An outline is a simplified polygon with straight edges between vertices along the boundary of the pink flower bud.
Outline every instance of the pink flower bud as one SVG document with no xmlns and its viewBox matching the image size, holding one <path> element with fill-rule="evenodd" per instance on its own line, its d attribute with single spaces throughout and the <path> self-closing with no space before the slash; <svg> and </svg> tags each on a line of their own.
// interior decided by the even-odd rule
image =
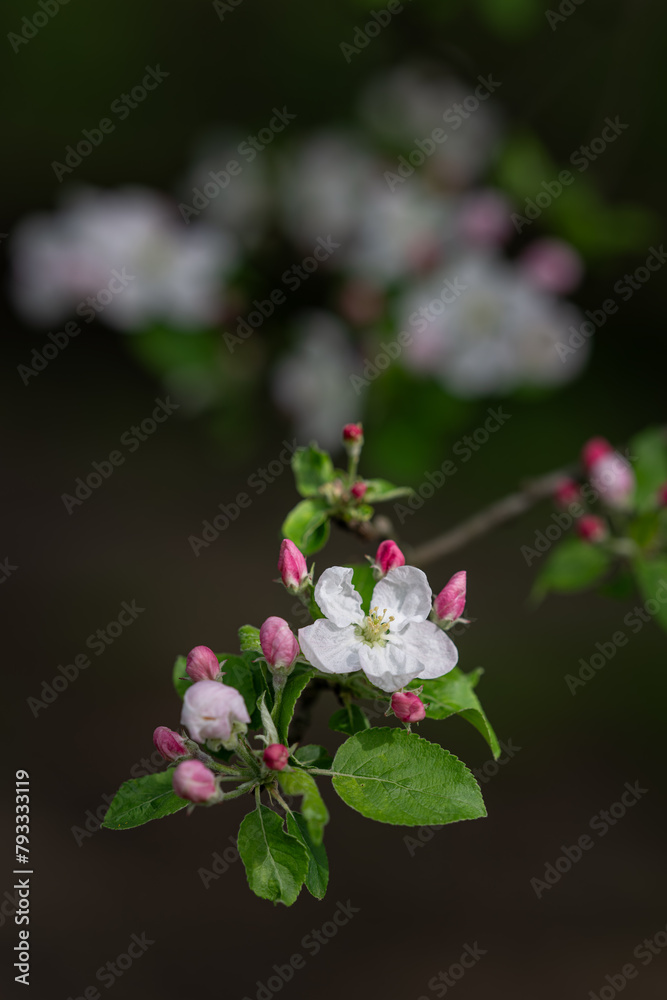
<svg viewBox="0 0 667 1000">
<path fill-rule="evenodd" d="M 176 760 L 184 756 L 189 756 L 189 752 L 182 738 L 174 731 L 165 726 L 160 726 L 155 729 L 153 736 L 153 741 L 156 748 L 162 755 L 166 759 L 170 761 Z"/>
<path fill-rule="evenodd" d="M 350 490 L 351 495 L 356 499 L 361 500 L 363 499 L 368 489 L 368 485 L 365 483 L 359 481 L 359 482 L 354 483 Z"/>
<path fill-rule="evenodd" d="M 358 444 L 362 443 L 364 438 L 362 425 L 352 423 L 344 426 L 342 434 L 343 440 L 346 444 Z"/>
<path fill-rule="evenodd" d="M 197 760 L 187 760 L 178 765 L 174 771 L 172 780 L 175 793 L 180 797 L 194 803 L 204 803 L 217 796 L 217 787 L 214 775 L 203 763 Z"/>
<path fill-rule="evenodd" d="M 581 491 L 579 486 L 573 479 L 563 479 L 554 492 L 554 499 L 557 505 L 563 508 L 567 508 L 570 504 L 581 501 Z"/>
<path fill-rule="evenodd" d="M 667 483 L 664 483 L 659 489 L 657 493 L 657 500 L 658 506 L 663 507 L 667 506 Z"/>
<path fill-rule="evenodd" d="M 460 618 L 464 610 L 466 602 L 466 596 L 467 576 L 466 571 L 459 571 L 453 575 L 446 585 L 435 598 L 434 606 L 437 617 L 441 620 L 454 621 Z"/>
<path fill-rule="evenodd" d="M 489 189 L 475 192 L 464 198 L 458 220 L 458 226 L 463 237 L 471 242 L 484 246 L 504 243 L 514 231 L 511 221 L 511 206 L 505 197 L 495 190 Z"/>
<path fill-rule="evenodd" d="M 281 544 L 278 566 L 282 581 L 286 588 L 294 592 L 298 591 L 308 576 L 307 564 L 303 555 L 294 543 L 288 539 L 284 539 Z"/>
<path fill-rule="evenodd" d="M 214 680 L 220 677 L 220 665 L 216 656 L 210 648 L 206 646 L 201 645 L 193 648 L 189 653 L 187 657 L 186 668 L 186 672 L 193 681 Z"/>
<path fill-rule="evenodd" d="M 613 452 L 613 448 L 607 440 L 601 437 L 596 437 L 589 440 L 584 446 L 582 450 L 582 463 L 587 471 L 602 457 Z"/>
<path fill-rule="evenodd" d="M 626 459 L 619 452 L 611 451 L 604 454 L 591 464 L 589 471 L 589 477 L 591 484 L 609 507 L 622 510 L 627 508 L 636 486 L 634 472 Z"/>
<path fill-rule="evenodd" d="M 577 532 L 580 538 L 585 541 L 591 543 L 597 543 L 605 540 L 608 536 L 608 529 L 605 521 L 600 517 L 593 515 L 585 515 L 578 520 L 576 527 Z"/>
<path fill-rule="evenodd" d="M 583 274 L 583 263 L 581 258 L 571 245 L 563 241 L 555 239 L 540 239 L 530 244 L 519 257 L 519 265 L 526 276 L 539 288 L 545 291 L 558 294 L 566 294 L 574 290 L 580 282 Z"/>
<path fill-rule="evenodd" d="M 246 724 L 251 721 L 242 695 L 234 688 L 212 680 L 202 680 L 189 687 L 185 693 L 181 717 L 181 723 L 188 731 L 192 739 L 198 743 L 208 741 L 229 741 L 237 723 Z"/>
<path fill-rule="evenodd" d="M 391 707 L 397 717 L 404 723 L 411 723 L 421 721 L 425 716 L 426 707 L 417 694 L 410 692 L 399 692 L 393 694 L 391 698 Z"/>
<path fill-rule="evenodd" d="M 286 767 L 289 756 L 289 751 L 287 747 L 279 743 L 267 746 L 263 753 L 263 762 L 272 770 L 282 771 Z"/>
<path fill-rule="evenodd" d="M 395 542 L 391 540 L 384 540 L 379 546 L 376 555 L 375 563 L 383 577 L 392 569 L 405 565 L 405 558 L 402 552 Z"/>
<path fill-rule="evenodd" d="M 260 629 L 260 644 L 269 666 L 277 668 L 290 668 L 299 654 L 299 644 L 288 624 L 284 619 L 272 615 L 263 623 Z"/>
</svg>

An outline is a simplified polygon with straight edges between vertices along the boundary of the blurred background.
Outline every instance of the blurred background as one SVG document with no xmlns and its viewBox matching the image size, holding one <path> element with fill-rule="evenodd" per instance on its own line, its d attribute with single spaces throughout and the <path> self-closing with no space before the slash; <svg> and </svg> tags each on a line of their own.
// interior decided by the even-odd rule
<svg viewBox="0 0 667 1000">
<path fill-rule="evenodd" d="M 665 955 L 642 967 L 632 950 L 665 929 L 663 720 L 665 636 L 648 621 L 574 697 L 564 680 L 606 643 L 640 599 L 587 595 L 528 601 L 535 572 L 520 551 L 551 523 L 550 503 L 428 569 L 435 590 L 465 567 L 473 626 L 458 641 L 462 669 L 485 668 L 478 694 L 510 756 L 483 784 L 489 819 L 443 829 L 417 849 L 403 841 L 413 831 L 375 825 L 351 812 L 325 787 L 332 882 L 326 898 L 278 911 L 249 893 L 240 861 L 210 880 L 203 874 L 232 843 L 245 808 L 238 802 L 121 833 L 97 830 L 109 797 L 132 771 L 155 768 L 151 731 L 178 723 L 179 705 L 169 679 L 174 657 L 199 643 L 234 650 L 238 625 L 290 613 L 290 602 L 274 583 L 282 518 L 297 499 L 283 449 L 315 439 L 336 451 L 342 423 L 362 418 L 367 436 L 363 472 L 418 487 L 449 459 L 458 469 L 415 514 L 392 515 L 405 545 L 422 543 L 534 476 L 574 461 L 584 440 L 601 433 L 617 444 L 664 418 L 662 251 L 666 156 L 662 135 L 665 12 L 656 4 L 490 0 L 393 4 L 391 10 L 357 2 L 257 6 L 256 2 L 35 5 L 6 0 L 3 105 L 6 149 L 0 207 L 4 288 L 5 526 L 3 585 L 10 733 L 2 792 L 12 806 L 15 770 L 31 772 L 33 883 L 31 925 L 34 996 L 75 998 L 101 983 L 95 974 L 143 933 L 154 943 L 113 985 L 123 997 L 190 995 L 201 987 L 252 999 L 295 951 L 307 958 L 283 995 L 333 997 L 342 989 L 415 999 L 444 995 L 432 980 L 476 944 L 487 953 L 456 985 L 460 998 L 597 996 L 629 961 L 641 970 L 627 991 L 638 1000 L 664 997 Z M 539 900 L 531 883 L 637 780 L 648 792 Z M 475 768 L 485 768 L 490 752 L 473 728 L 454 718 L 420 728 Z M 3 991 L 13 989 L 12 827 L 8 826 L 2 890 Z M 196 556 L 190 539 L 243 492 L 252 503 Z M 314 956 L 301 942 L 348 901 L 360 911 Z M 144 610 L 97 656 L 86 642 L 132 602 Z M 34 708 L 59 670 L 86 652 L 93 662 L 50 703 Z M 361 560 L 367 549 L 349 536 L 335 535 L 316 565 Z M 466 460 L 460 443 L 500 407 L 510 419 Z M 337 745 L 326 725 L 334 703 L 318 704 L 308 741 Z M 65 501 L 115 451 L 123 458 L 99 485 Z"/>
</svg>

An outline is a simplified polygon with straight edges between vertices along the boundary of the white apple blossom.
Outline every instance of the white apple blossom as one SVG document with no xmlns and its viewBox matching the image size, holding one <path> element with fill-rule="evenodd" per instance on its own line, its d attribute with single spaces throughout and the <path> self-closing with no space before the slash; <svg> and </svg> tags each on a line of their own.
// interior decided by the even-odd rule
<svg viewBox="0 0 667 1000">
<path fill-rule="evenodd" d="M 325 617 L 299 630 L 299 640 L 302 652 L 314 667 L 326 673 L 339 674 L 362 670 L 374 685 L 387 692 L 396 692 L 417 678 L 424 680 L 439 677 L 453 669 L 458 660 L 458 652 L 452 641 L 432 621 L 427 621 L 432 605 L 432 593 L 425 574 L 418 568 L 406 565 L 393 568 L 374 587 L 369 615 L 363 612 L 361 597 L 352 584 L 353 569 L 343 567 L 331 567 L 323 572 L 315 588 L 315 599 Z"/>
<path fill-rule="evenodd" d="M 211 749 L 218 749 L 222 745 L 229 749 L 235 747 L 237 734 L 245 732 L 250 719 L 243 697 L 235 688 L 213 680 L 200 680 L 188 688 L 185 693 L 181 717 L 181 723 L 188 731 L 192 739 L 198 743 L 207 742 Z"/>
</svg>

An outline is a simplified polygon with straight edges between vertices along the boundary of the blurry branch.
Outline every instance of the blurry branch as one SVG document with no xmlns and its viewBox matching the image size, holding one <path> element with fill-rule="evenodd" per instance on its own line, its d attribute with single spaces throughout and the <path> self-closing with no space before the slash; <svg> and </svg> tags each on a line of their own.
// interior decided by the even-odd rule
<svg viewBox="0 0 667 1000">
<path fill-rule="evenodd" d="M 428 565 L 460 549 L 497 527 L 512 520 L 521 515 L 541 500 L 551 497 L 562 480 L 572 473 L 572 469 L 560 469 L 530 481 L 520 490 L 503 498 L 449 530 L 413 550 L 411 556 L 411 562 L 418 566 Z"/>
</svg>

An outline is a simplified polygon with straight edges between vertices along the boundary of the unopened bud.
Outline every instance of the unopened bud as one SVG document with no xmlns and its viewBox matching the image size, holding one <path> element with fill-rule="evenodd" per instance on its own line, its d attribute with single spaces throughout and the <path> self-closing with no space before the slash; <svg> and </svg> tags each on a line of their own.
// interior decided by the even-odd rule
<svg viewBox="0 0 667 1000">
<path fill-rule="evenodd" d="M 185 756 L 189 756 L 189 752 L 182 738 L 174 731 L 165 726 L 160 726 L 155 729 L 153 736 L 153 741 L 156 748 L 166 760 L 173 761 Z"/>
<path fill-rule="evenodd" d="M 299 653 L 299 644 L 288 624 L 284 619 L 272 615 L 263 623 L 260 629 L 260 644 L 265 657 L 270 667 L 283 670 L 291 667 Z"/>
<path fill-rule="evenodd" d="M 667 506 L 667 482 L 658 489 L 657 494 L 657 502 L 659 507 L 663 507 Z"/>
<path fill-rule="evenodd" d="M 186 665 L 186 672 L 193 681 L 211 680 L 215 680 L 220 678 L 221 671 L 219 662 L 214 652 L 207 646 L 200 645 L 195 647 L 188 653 Z"/>
<path fill-rule="evenodd" d="M 368 485 L 365 483 L 361 481 L 354 483 L 350 490 L 351 495 L 358 500 L 362 500 L 364 497 L 368 489 Z"/>
<path fill-rule="evenodd" d="M 344 426 L 342 434 L 344 443 L 347 444 L 363 444 L 364 437 L 362 425 L 351 423 Z"/>
<path fill-rule="evenodd" d="M 613 446 L 604 438 L 600 437 L 596 437 L 589 440 L 583 447 L 581 457 L 583 466 L 588 472 L 594 464 L 602 457 L 614 451 Z"/>
<path fill-rule="evenodd" d="M 449 581 L 436 597 L 434 603 L 434 609 L 438 619 L 453 622 L 461 618 L 466 604 L 466 598 L 467 576 L 466 571 L 459 571 L 453 575 Z"/>
<path fill-rule="evenodd" d="M 582 540 L 591 543 L 598 543 L 607 539 L 609 533 L 606 522 L 600 517 L 593 515 L 585 515 L 577 521 L 576 529 L 579 536 Z"/>
<path fill-rule="evenodd" d="M 285 587 L 292 592 L 298 592 L 308 577 L 308 572 L 305 558 L 295 544 L 290 539 L 284 539 L 281 544 L 278 566 L 282 581 Z"/>
<path fill-rule="evenodd" d="M 417 694 L 410 692 L 399 692 L 394 693 L 391 698 L 391 707 L 396 717 L 405 723 L 411 723 L 420 721 L 425 717 L 426 707 Z"/>
<path fill-rule="evenodd" d="M 594 462 L 589 469 L 589 477 L 591 484 L 608 506 L 620 510 L 627 509 L 630 505 L 631 498 L 634 493 L 636 484 L 634 473 L 630 465 L 622 455 L 614 450 L 603 455 Z"/>
<path fill-rule="evenodd" d="M 263 761 L 271 770 L 283 771 L 287 764 L 289 756 L 289 751 L 287 747 L 279 743 L 268 745 L 263 753 Z"/>
<path fill-rule="evenodd" d="M 174 771 L 172 781 L 176 795 L 193 803 L 201 804 L 219 798 L 219 793 L 213 773 L 201 762 L 197 760 L 187 760 L 178 765 Z"/>
<path fill-rule="evenodd" d="M 580 487 L 573 479 L 564 479 L 556 488 L 554 492 L 554 500 L 557 505 L 563 508 L 567 508 L 570 504 L 581 501 L 581 492 Z"/>
<path fill-rule="evenodd" d="M 376 553 L 375 566 L 380 576 L 384 576 L 392 569 L 405 565 L 405 557 L 396 543 L 391 540 L 386 540 L 381 542 Z"/>
</svg>

